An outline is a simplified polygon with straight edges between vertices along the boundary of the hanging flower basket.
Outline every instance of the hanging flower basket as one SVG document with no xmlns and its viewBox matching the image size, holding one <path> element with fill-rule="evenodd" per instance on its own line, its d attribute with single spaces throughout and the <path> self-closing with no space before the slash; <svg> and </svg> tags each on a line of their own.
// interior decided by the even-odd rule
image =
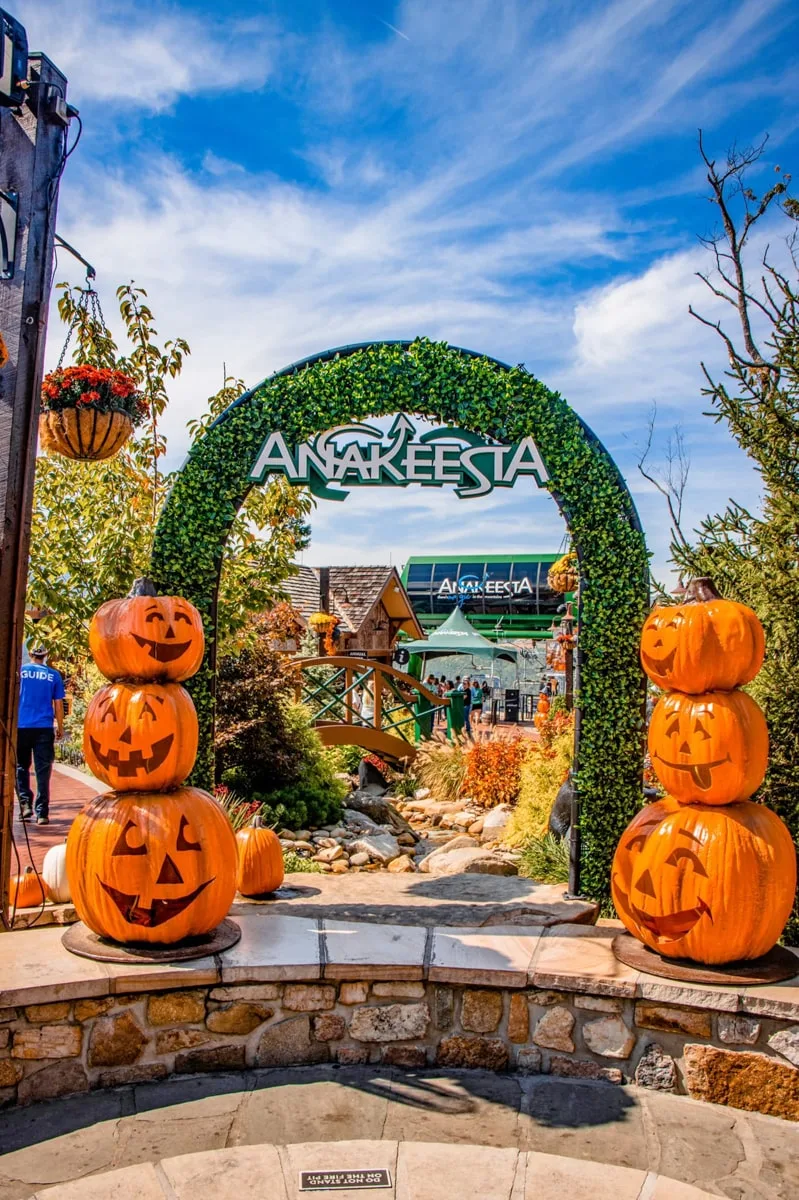
<svg viewBox="0 0 799 1200">
<path fill-rule="evenodd" d="M 578 561 L 576 552 L 570 551 L 555 562 L 549 569 L 547 578 L 549 587 L 556 592 L 564 593 L 573 592 L 577 589 L 579 578 L 577 569 Z"/>
<path fill-rule="evenodd" d="M 131 377 L 115 369 L 82 365 L 57 369 L 46 376 L 42 386 L 42 407 L 39 426 L 40 444 L 43 450 L 57 453 L 74 460 L 95 461 L 110 458 L 118 452 L 147 413 L 147 404 Z"/>
</svg>

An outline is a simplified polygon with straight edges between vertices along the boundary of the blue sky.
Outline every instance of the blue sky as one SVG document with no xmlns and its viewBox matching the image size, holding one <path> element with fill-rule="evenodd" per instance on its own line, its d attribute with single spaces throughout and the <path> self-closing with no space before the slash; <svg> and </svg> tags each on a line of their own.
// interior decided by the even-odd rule
<svg viewBox="0 0 799 1200">
<path fill-rule="evenodd" d="M 32 47 L 44 50 L 70 77 L 70 98 L 80 108 L 86 130 L 63 181 L 58 231 L 95 263 L 107 314 L 118 282 L 132 278 L 147 287 L 163 336 L 184 335 L 193 349 L 165 422 L 175 465 L 186 448 L 185 423 L 222 382 L 223 366 L 251 384 L 292 361 L 331 346 L 374 338 L 428 335 L 521 363 L 566 396 L 616 456 L 636 499 L 658 569 L 666 562 L 668 534 L 663 501 L 635 472 L 651 402 L 658 403 L 658 442 L 682 421 L 692 461 L 687 504 L 688 527 L 732 497 L 756 505 L 758 480 L 721 427 L 702 416 L 700 359 L 724 367 L 712 335 L 688 316 L 688 303 L 725 318 L 694 274 L 708 265 L 697 238 L 714 224 L 695 143 L 700 125 L 714 154 L 771 135 L 759 181 L 771 182 L 774 164 L 799 171 L 799 8 L 790 0 L 556 0 L 405 0 L 401 3 L 289 0 L 206 3 L 92 0 L 9 0 L 8 8 L 26 25 Z M 526 486 L 471 503 L 434 490 L 357 492 L 343 504 L 320 504 L 306 562 L 402 562 L 409 553 L 557 550 L 564 530 L 552 501 Z M 57 277 L 79 281 L 80 269 L 62 254 Z M 752 250 L 783 233 L 775 219 Z M 51 323 L 49 358 L 57 357 L 61 331 Z"/>
</svg>

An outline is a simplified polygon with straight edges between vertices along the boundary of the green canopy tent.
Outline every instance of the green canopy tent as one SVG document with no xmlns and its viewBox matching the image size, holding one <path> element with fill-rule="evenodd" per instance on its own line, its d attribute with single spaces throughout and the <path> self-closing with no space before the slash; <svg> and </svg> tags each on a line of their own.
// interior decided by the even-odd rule
<svg viewBox="0 0 799 1200">
<path fill-rule="evenodd" d="M 447 619 L 426 639 L 402 642 L 402 648 L 413 654 L 423 655 L 426 659 L 461 654 L 480 658 L 501 659 L 515 663 L 517 659 L 517 651 L 513 647 L 492 642 L 475 630 L 464 615 L 461 609 L 456 607 Z"/>
</svg>

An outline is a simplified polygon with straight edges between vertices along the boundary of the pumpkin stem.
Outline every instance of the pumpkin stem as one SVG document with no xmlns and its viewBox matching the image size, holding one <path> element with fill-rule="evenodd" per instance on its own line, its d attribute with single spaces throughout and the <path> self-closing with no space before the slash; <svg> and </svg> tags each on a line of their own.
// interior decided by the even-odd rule
<svg viewBox="0 0 799 1200">
<path fill-rule="evenodd" d="M 709 577 L 699 577 L 690 581 L 687 585 L 682 603 L 700 603 L 721 598 L 720 594 Z"/>
<path fill-rule="evenodd" d="M 260 814 L 256 814 L 252 819 L 250 823 L 252 828 L 268 828 L 267 822 L 264 819 Z"/>
<path fill-rule="evenodd" d="M 156 597 L 158 593 L 152 581 L 145 577 L 140 577 L 135 580 L 129 593 L 129 597 Z"/>
</svg>

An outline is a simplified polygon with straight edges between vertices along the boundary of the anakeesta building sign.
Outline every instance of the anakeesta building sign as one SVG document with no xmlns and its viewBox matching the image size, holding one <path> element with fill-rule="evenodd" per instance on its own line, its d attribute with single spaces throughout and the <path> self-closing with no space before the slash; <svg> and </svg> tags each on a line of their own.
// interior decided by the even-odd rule
<svg viewBox="0 0 799 1200">
<path fill-rule="evenodd" d="M 457 580 L 452 577 L 443 578 L 434 594 L 439 598 L 448 596 L 510 598 L 534 594 L 534 587 L 528 575 L 519 579 L 507 580 L 484 578 L 476 575 L 462 575 Z"/>
<path fill-rule="evenodd" d="M 550 479 L 534 440 L 530 436 L 515 444 L 504 444 L 455 428 L 437 428 L 416 437 L 415 425 L 406 415 L 398 415 L 388 433 L 368 424 L 349 424 L 330 429 L 299 445 L 291 445 L 279 430 L 268 434 L 249 475 L 252 481 L 263 483 L 271 473 L 283 473 L 292 484 L 306 484 L 317 497 L 343 501 L 352 487 L 373 486 L 407 487 L 410 483 L 428 487 L 452 486 L 460 499 L 487 495 L 497 487 L 510 488 L 521 477 L 531 477 L 540 488 Z"/>
</svg>

